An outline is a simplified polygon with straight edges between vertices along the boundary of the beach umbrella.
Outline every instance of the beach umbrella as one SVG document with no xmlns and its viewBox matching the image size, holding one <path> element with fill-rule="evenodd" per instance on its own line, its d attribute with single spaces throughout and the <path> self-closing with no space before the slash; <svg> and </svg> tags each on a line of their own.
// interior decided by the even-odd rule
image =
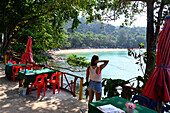
<svg viewBox="0 0 170 113">
<path fill-rule="evenodd" d="M 26 48 L 26 52 L 22 55 L 21 60 L 26 62 L 26 66 L 28 62 L 29 63 L 33 63 L 32 49 L 32 39 L 30 36 L 27 42 Z M 26 68 L 25 67 L 24 76 L 27 72 Z M 23 84 L 25 81 L 26 80 L 23 80 Z M 28 87 L 27 89 L 27 94 L 28 92 Z M 26 77 L 26 79 L 27 79 L 27 78 Z M 24 86 L 23 85 L 23 87 L 24 87 Z"/>
<path fill-rule="evenodd" d="M 30 36 L 27 42 L 26 48 L 26 52 L 22 55 L 21 60 L 26 61 L 24 62 L 29 63 L 33 62 L 32 49 L 32 39 Z"/>
<path fill-rule="evenodd" d="M 156 67 L 153 72 L 149 79 L 148 80 L 145 86 L 143 91 L 143 95 L 146 96 L 151 99 L 159 102 L 159 105 L 158 112 L 162 111 L 160 110 L 163 102 L 170 102 L 170 16 L 166 18 L 166 22 L 165 23 L 162 31 L 159 38 L 157 51 L 156 62 Z"/>
</svg>

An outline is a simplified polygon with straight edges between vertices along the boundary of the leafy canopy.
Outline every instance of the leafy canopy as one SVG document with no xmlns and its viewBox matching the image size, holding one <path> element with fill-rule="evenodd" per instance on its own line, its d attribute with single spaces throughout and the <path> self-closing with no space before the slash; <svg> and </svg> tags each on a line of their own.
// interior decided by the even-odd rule
<svg viewBox="0 0 170 113">
<path fill-rule="evenodd" d="M 85 58 L 87 57 L 77 57 L 77 55 L 73 54 L 71 55 L 73 56 L 69 56 L 66 61 L 67 61 L 68 64 L 74 67 L 78 66 L 79 67 L 83 67 L 81 68 L 86 67 L 90 66 L 90 62 L 87 62 Z"/>
</svg>

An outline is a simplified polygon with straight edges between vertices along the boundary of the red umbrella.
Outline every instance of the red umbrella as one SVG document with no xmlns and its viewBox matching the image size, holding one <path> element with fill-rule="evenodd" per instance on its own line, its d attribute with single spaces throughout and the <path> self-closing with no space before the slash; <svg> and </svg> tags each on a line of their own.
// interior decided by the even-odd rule
<svg viewBox="0 0 170 113">
<path fill-rule="evenodd" d="M 30 36 L 27 42 L 27 45 L 26 45 L 26 52 L 22 55 L 21 60 L 26 62 L 26 65 L 27 65 L 27 63 L 32 63 L 33 62 L 33 56 L 32 56 L 32 38 Z M 26 74 L 26 68 L 24 72 L 24 76 Z M 29 88 L 27 88 L 27 91 L 26 91 L 28 95 L 28 90 Z M 25 81 L 25 80 L 23 80 L 23 86 Z M 21 83 L 19 83 L 21 85 Z M 26 79 L 28 79 L 26 78 Z M 28 87 L 28 86 L 27 87 Z"/>
<path fill-rule="evenodd" d="M 27 42 L 26 51 L 22 56 L 21 59 L 22 60 L 28 63 L 31 62 L 33 62 L 32 49 L 32 38 L 30 36 Z"/>
<path fill-rule="evenodd" d="M 156 67 L 152 74 L 148 80 L 145 86 L 143 91 L 143 95 L 146 96 L 151 99 L 159 102 L 160 104 L 163 100 L 163 102 L 170 102 L 170 18 L 168 18 L 165 23 L 162 31 L 159 38 L 158 45 L 156 60 Z"/>
</svg>

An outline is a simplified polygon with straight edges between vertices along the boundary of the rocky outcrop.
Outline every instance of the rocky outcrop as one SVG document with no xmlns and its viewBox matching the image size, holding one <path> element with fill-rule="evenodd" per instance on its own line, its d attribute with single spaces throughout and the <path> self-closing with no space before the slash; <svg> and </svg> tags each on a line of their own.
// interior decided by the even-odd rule
<svg viewBox="0 0 170 113">
<path fill-rule="evenodd" d="M 43 55 L 47 56 L 51 63 L 52 62 L 59 62 L 65 60 L 66 60 L 66 58 L 60 57 L 56 55 L 54 51 L 47 51 L 42 54 Z"/>
</svg>

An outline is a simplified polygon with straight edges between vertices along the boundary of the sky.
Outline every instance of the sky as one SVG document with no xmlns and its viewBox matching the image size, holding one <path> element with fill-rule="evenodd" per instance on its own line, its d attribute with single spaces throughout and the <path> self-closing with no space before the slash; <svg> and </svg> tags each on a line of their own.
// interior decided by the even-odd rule
<svg viewBox="0 0 170 113">
<path fill-rule="evenodd" d="M 131 26 L 128 27 L 135 27 L 133 26 L 138 27 L 146 27 L 147 25 L 147 15 L 144 13 L 136 15 L 135 16 L 136 19 Z M 109 21 L 109 24 L 116 26 L 120 26 L 123 21 L 124 21 L 124 17 L 122 16 L 119 20 L 113 21 Z M 104 21 L 104 23 L 105 23 L 105 22 Z"/>
<path fill-rule="evenodd" d="M 131 26 L 127 26 L 130 27 L 147 27 L 147 10 L 145 6 L 144 10 L 145 11 L 139 14 L 137 14 L 133 17 L 136 19 Z M 125 18 L 122 14 L 122 17 L 121 15 L 119 20 L 111 21 L 108 23 L 114 26 L 119 26 L 123 23 L 121 22 L 124 22 L 124 18 Z"/>
</svg>

